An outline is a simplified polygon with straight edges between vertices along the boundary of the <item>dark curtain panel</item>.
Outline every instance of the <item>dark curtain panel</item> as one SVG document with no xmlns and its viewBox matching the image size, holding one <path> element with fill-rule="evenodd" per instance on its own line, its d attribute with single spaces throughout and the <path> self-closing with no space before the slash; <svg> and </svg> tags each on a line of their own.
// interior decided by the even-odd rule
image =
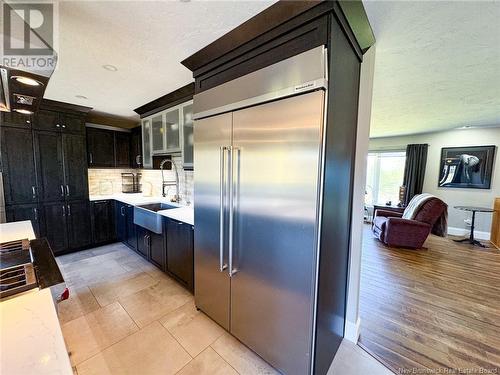
<svg viewBox="0 0 500 375">
<path fill-rule="evenodd" d="M 408 144 L 406 151 L 406 159 L 403 184 L 406 187 L 404 201 L 405 207 L 414 196 L 422 193 L 427 159 L 428 145 L 426 144 Z"/>
</svg>

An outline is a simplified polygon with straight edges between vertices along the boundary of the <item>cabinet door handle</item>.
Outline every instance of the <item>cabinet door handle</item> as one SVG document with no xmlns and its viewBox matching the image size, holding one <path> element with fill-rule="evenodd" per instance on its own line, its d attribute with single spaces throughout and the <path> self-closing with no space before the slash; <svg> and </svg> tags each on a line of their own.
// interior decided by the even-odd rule
<svg viewBox="0 0 500 375">
<path fill-rule="evenodd" d="M 60 124 L 56 124 L 56 127 L 59 128 L 60 126 Z"/>
<path fill-rule="evenodd" d="M 66 216 L 66 208 L 63 204 L 62 209 L 62 216 Z"/>
<path fill-rule="evenodd" d="M 32 186 L 32 196 L 33 200 L 36 200 L 36 190 L 35 186 Z"/>
<path fill-rule="evenodd" d="M 34 218 L 35 221 L 38 221 L 38 212 L 37 208 L 33 208 Z"/>
<path fill-rule="evenodd" d="M 70 194 L 69 185 L 66 185 L 66 195 L 69 196 L 70 196 Z"/>
<path fill-rule="evenodd" d="M 68 203 L 67 208 L 68 208 L 68 212 L 67 216 L 71 216 L 71 207 Z"/>
<path fill-rule="evenodd" d="M 124 216 L 125 216 L 125 211 L 124 213 L 125 206 L 121 206 L 120 211 L 121 211 L 121 215 Z"/>
<path fill-rule="evenodd" d="M 141 165 L 141 155 L 137 155 L 136 158 L 136 163 L 137 165 Z"/>
<path fill-rule="evenodd" d="M 62 185 L 60 185 L 61 191 L 61 197 L 64 197 L 64 186 Z"/>
<path fill-rule="evenodd" d="M 63 123 L 62 128 L 66 128 L 66 124 L 65 126 Z"/>
<path fill-rule="evenodd" d="M 93 156 L 91 152 L 89 154 L 89 160 L 90 158 L 89 163 L 92 164 L 93 164 Z"/>
</svg>

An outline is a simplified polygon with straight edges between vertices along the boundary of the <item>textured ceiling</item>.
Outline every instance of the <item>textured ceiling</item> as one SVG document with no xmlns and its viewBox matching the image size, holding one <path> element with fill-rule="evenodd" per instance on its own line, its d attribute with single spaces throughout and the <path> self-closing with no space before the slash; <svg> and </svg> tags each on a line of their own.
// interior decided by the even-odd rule
<svg viewBox="0 0 500 375">
<path fill-rule="evenodd" d="M 170 92 L 192 81 L 192 73 L 179 62 L 185 58 L 271 5 L 274 1 L 107 1 L 60 1 L 59 6 L 59 62 L 45 93 L 45 98 L 93 107 L 97 111 L 134 119 L 138 118 L 133 109 Z M 116 65 L 119 71 L 111 72 L 102 68 L 106 64 Z M 86 96 L 88 100 L 76 98 L 76 94 Z"/>
<path fill-rule="evenodd" d="M 434 131 L 466 126 L 486 126 L 500 124 L 500 2 L 464 1 L 445 2 L 441 1 L 366 1 L 365 7 L 377 40 L 371 131 L 371 137 L 389 136 Z"/>
</svg>

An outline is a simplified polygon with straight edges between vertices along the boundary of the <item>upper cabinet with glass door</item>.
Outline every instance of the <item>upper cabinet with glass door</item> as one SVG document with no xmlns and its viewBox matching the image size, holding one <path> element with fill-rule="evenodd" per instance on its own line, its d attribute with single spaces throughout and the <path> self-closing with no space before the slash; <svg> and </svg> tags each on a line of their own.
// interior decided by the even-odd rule
<svg viewBox="0 0 500 375">
<path fill-rule="evenodd" d="M 193 107 L 192 100 L 182 107 L 183 120 L 182 123 L 182 141 L 183 139 L 182 153 L 183 167 L 186 169 L 193 169 L 193 153 L 194 149 L 193 128 Z"/>
<path fill-rule="evenodd" d="M 152 137 L 151 136 L 152 131 L 151 126 L 151 118 L 147 118 L 142 120 L 142 138 L 143 160 L 143 168 L 152 168 L 152 162 L 151 141 Z"/>
<path fill-rule="evenodd" d="M 193 166 L 193 128 L 192 101 L 190 101 L 157 113 L 142 120 L 143 132 L 143 146 L 144 168 L 152 168 L 152 155 L 165 154 L 182 153 L 183 168 L 191 169 Z"/>
<path fill-rule="evenodd" d="M 181 118 L 180 114 L 181 110 L 180 106 L 169 109 L 165 111 L 165 123 L 166 143 L 165 152 L 169 153 L 172 152 L 180 152 L 181 150 L 180 136 L 181 132 L 180 130 Z"/>
<path fill-rule="evenodd" d="M 151 122 L 151 131 L 152 137 L 151 135 L 152 145 L 152 152 L 153 154 L 165 152 L 165 130 L 164 113 L 159 113 L 154 115 L 150 118 Z"/>
</svg>

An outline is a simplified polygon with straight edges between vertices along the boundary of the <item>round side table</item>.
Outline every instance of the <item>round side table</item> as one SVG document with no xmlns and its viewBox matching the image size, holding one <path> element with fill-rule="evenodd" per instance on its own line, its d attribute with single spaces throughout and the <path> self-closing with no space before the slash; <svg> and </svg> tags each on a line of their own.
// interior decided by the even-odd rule
<svg viewBox="0 0 500 375">
<path fill-rule="evenodd" d="M 486 212 L 490 213 L 494 212 L 494 210 L 490 208 L 479 207 L 471 206 L 457 206 L 453 207 L 460 210 L 472 212 L 472 218 L 470 234 L 469 238 L 465 238 L 460 240 L 453 240 L 456 242 L 460 242 L 460 243 L 464 242 L 484 248 L 487 246 L 483 245 L 480 241 L 475 240 L 474 235 L 475 222 L 475 218 L 476 212 Z"/>
</svg>

